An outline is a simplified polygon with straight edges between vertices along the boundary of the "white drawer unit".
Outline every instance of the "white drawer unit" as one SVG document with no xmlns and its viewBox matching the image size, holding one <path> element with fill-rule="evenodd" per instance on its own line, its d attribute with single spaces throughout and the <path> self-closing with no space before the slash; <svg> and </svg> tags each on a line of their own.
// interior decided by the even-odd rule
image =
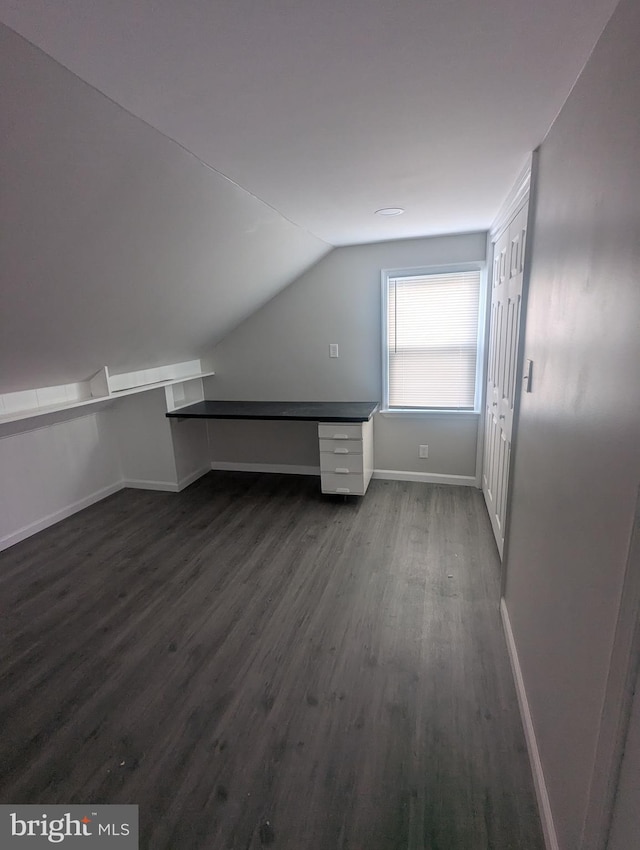
<svg viewBox="0 0 640 850">
<path fill-rule="evenodd" d="M 362 474 L 364 470 L 364 459 L 362 453 L 358 454 L 341 455 L 330 452 L 324 452 L 320 451 L 320 468 L 322 472 L 341 474 L 346 474 L 353 473 Z"/>
<path fill-rule="evenodd" d="M 373 419 L 360 423 L 319 423 L 318 427 L 320 450 L 321 489 L 323 493 L 351 495 L 363 495 L 366 491 L 373 472 Z"/>
<path fill-rule="evenodd" d="M 366 489 L 363 474 L 353 474 L 343 475 L 321 472 L 322 492 L 328 494 L 357 495 L 363 495 Z"/>
<path fill-rule="evenodd" d="M 355 440 L 351 439 L 347 440 L 333 440 L 320 438 L 320 453 L 331 453 L 335 455 L 350 455 L 355 454 L 362 455 L 363 450 L 362 439 Z"/>
<path fill-rule="evenodd" d="M 347 440 L 353 440 L 362 441 L 362 426 L 367 423 L 325 423 L 319 423 L 318 428 L 319 438 L 342 441 Z"/>
</svg>

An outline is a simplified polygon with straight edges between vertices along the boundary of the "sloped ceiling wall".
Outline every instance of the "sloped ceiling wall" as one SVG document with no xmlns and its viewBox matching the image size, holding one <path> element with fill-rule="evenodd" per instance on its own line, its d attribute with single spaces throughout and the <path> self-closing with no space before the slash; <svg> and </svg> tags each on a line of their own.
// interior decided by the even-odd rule
<svg viewBox="0 0 640 850">
<path fill-rule="evenodd" d="M 531 151 L 542 141 L 618 0 L 311 0 L 0 0 L 0 19 L 80 77 L 317 236 L 336 246 L 487 229 Z M 388 220 L 372 214 L 380 207 L 405 207 L 405 215 Z"/>
<path fill-rule="evenodd" d="M 4 128 L 0 140 L 1 183 L 0 210 L 0 393 L 82 380 L 105 364 L 115 373 L 201 356 L 231 329 L 330 250 L 330 246 L 291 222 L 86 84 L 10 30 L 0 24 L 0 111 Z"/>
</svg>

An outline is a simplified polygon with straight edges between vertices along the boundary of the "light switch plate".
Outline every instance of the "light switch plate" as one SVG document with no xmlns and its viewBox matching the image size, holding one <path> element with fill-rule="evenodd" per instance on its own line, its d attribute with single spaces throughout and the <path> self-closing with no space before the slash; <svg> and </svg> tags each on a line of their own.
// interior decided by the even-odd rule
<svg viewBox="0 0 640 850">
<path fill-rule="evenodd" d="M 533 360 L 527 359 L 525 362 L 525 366 L 523 378 L 524 382 L 524 391 L 528 393 L 532 392 L 533 365 Z"/>
<path fill-rule="evenodd" d="M 330 344 L 329 347 L 329 356 L 332 358 L 338 358 L 339 356 L 339 351 L 338 344 Z"/>
</svg>

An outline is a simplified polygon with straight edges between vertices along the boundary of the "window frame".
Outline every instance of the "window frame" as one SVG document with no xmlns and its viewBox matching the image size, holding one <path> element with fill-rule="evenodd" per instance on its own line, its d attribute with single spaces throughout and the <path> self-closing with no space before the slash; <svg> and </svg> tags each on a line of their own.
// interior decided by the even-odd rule
<svg viewBox="0 0 640 850">
<path fill-rule="evenodd" d="M 382 403 L 380 412 L 388 416 L 423 416 L 440 415 L 471 416 L 476 417 L 481 413 L 486 352 L 487 281 L 487 265 L 485 261 L 459 263 L 437 264 L 417 267 L 386 269 L 381 270 L 382 320 Z M 388 320 L 388 294 L 389 280 L 394 278 L 432 275 L 463 272 L 468 271 L 480 271 L 476 367 L 474 403 L 473 409 L 449 408 L 389 408 Z"/>
</svg>

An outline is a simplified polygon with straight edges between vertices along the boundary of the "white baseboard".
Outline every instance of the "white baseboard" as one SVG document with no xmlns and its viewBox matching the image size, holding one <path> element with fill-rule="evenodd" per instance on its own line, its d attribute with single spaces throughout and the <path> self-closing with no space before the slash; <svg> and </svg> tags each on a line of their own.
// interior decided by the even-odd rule
<svg viewBox="0 0 640 850">
<path fill-rule="evenodd" d="M 373 479 L 409 481 L 428 483 L 435 483 L 451 485 L 471 486 L 477 487 L 475 476 L 469 476 L 416 472 L 397 470 L 381 470 L 377 469 L 373 471 Z"/>
<path fill-rule="evenodd" d="M 125 479 L 122 486 L 134 489 L 140 489 L 169 492 L 179 492 L 187 487 L 196 480 L 206 474 L 210 471 L 210 467 L 206 467 L 189 474 L 181 479 L 178 483 L 167 481 L 162 481 L 142 479 Z"/>
<path fill-rule="evenodd" d="M 99 490 L 80 500 L 23 527 L 0 539 L 0 551 L 5 549 L 51 526 L 118 491 L 125 486 L 123 482 L 118 482 Z"/>
<path fill-rule="evenodd" d="M 377 479 L 424 482 L 468 486 L 476 486 L 476 476 L 467 476 L 432 473 L 425 473 L 397 470 L 374 470 L 373 477 Z M 304 475 L 320 475 L 319 467 L 288 464 L 268 464 L 258 463 L 224 462 L 212 461 L 211 470 L 248 471 L 253 472 L 278 473 Z"/>
<path fill-rule="evenodd" d="M 518 700 L 529 756 L 542 826 L 545 843 L 547 850 L 559 850 L 559 846 L 538 747 L 532 718 L 529 706 L 523 677 L 505 599 L 501 598 L 500 608 L 508 651 L 515 683 Z"/>
<path fill-rule="evenodd" d="M 182 479 L 178 483 L 140 479 L 126 479 L 102 489 L 66 507 L 0 538 L 0 552 L 21 541 L 126 487 L 136 489 L 142 489 L 169 492 L 179 492 L 211 470 L 223 470 L 320 476 L 320 467 L 289 464 L 276 464 L 221 462 L 213 461 L 210 466 L 196 471 Z M 373 478 L 392 480 L 419 481 L 423 482 L 475 486 L 475 479 L 471 476 L 446 475 L 388 470 L 374 470 Z"/>
<path fill-rule="evenodd" d="M 274 473 L 279 473 L 299 475 L 320 475 L 320 468 L 315 466 L 308 466 L 288 464 L 274 464 L 252 463 L 228 462 L 221 462 L 213 461 L 211 464 L 211 470 L 247 471 L 251 472 Z"/>
<path fill-rule="evenodd" d="M 123 487 L 127 488 L 171 492 L 178 492 L 179 488 L 178 484 L 174 482 L 158 481 L 142 479 L 125 479 L 122 483 Z"/>
<path fill-rule="evenodd" d="M 142 489 L 173 492 L 179 492 L 210 471 L 209 466 L 188 475 L 177 484 L 169 482 L 142 480 L 123 480 L 101 489 L 78 501 L 27 525 L 5 536 L 0 539 L 0 552 L 41 531 L 61 521 L 91 505 L 126 487 L 137 489 Z"/>
<path fill-rule="evenodd" d="M 179 491 L 181 491 L 187 487 L 195 481 L 201 477 L 205 475 L 210 471 L 210 467 L 208 466 L 195 471 L 186 476 L 179 481 L 177 486 Z"/>
</svg>

